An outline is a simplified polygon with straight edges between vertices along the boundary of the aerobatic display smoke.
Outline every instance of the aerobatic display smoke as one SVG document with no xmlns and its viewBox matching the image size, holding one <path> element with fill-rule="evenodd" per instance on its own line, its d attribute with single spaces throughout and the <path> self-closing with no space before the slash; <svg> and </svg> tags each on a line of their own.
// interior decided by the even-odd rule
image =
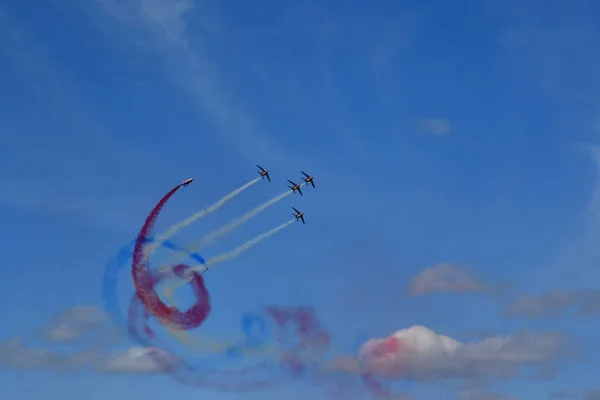
<svg viewBox="0 0 600 400">
<path fill-rule="evenodd" d="M 151 212 L 147 218 L 138 235 L 133 252 L 132 269 L 132 276 L 136 292 L 145 308 L 162 321 L 175 325 L 183 329 L 188 329 L 198 327 L 206 317 L 210 308 L 207 309 L 204 303 L 208 300 L 205 293 L 197 289 L 201 278 L 199 274 L 193 272 L 193 282 L 192 286 L 196 294 L 202 293 L 198 298 L 197 302 L 185 312 L 182 312 L 176 308 L 167 306 L 160 298 L 156 290 L 155 283 L 149 267 L 149 260 L 146 255 L 144 246 L 155 222 L 161 210 L 167 202 L 183 184 L 179 184 L 165 195 L 158 203 Z M 173 272 L 178 273 L 179 269 L 175 268 Z"/>
<path fill-rule="evenodd" d="M 160 369 L 182 384 L 221 391 L 235 391 L 266 388 L 302 377 L 314 383 L 337 388 L 358 382 L 376 398 L 386 398 L 391 393 L 370 374 L 358 372 L 346 373 L 333 366 L 329 334 L 318 319 L 313 307 L 289 307 L 271 306 L 244 315 L 241 322 L 243 339 L 233 342 L 210 342 L 191 334 L 191 330 L 199 328 L 212 312 L 210 295 L 201 272 L 212 266 L 232 259 L 296 221 L 288 221 L 246 242 L 230 251 L 209 260 L 168 240 L 178 231 L 202 216 L 219 208 L 227 201 L 255 183 L 259 177 L 232 192 L 214 204 L 171 228 L 157 239 L 152 238 L 152 229 L 161 211 L 169 200 L 180 188 L 181 184 L 172 189 L 160 200 L 147 217 L 135 241 L 123 248 L 107 266 L 103 284 L 103 295 L 106 309 L 114 322 L 125 329 L 129 336 L 140 345 L 158 350 L 149 352 Z M 165 304 L 158 292 L 159 285 L 173 283 L 178 287 L 189 283 L 196 300 L 186 311 L 182 311 L 173 304 Z M 117 293 L 118 272 L 127 266 L 130 261 L 134 290 L 126 316 L 120 308 Z M 183 263 L 177 263 L 166 268 L 150 269 L 150 255 L 159 248 L 185 255 L 195 263 L 191 267 Z M 261 211 L 293 192 L 288 192 L 272 199 L 216 232 L 230 232 Z M 185 348 L 185 354 L 179 354 L 169 342 L 169 337 Z M 345 394 L 344 399 L 352 398 Z M 355 395 L 361 391 L 352 391 Z"/>
<path fill-rule="evenodd" d="M 162 243 L 172 237 L 181 230 L 199 219 L 207 215 L 216 211 L 225 205 L 230 200 L 234 198 L 261 180 L 261 178 L 256 178 L 238 188 L 226 195 L 210 206 L 202 209 L 183 221 L 176 224 L 163 234 L 158 237 L 156 243 L 150 247 L 150 254 Z"/>
<path fill-rule="evenodd" d="M 214 265 L 227 261 L 236 257 L 248 250 L 262 241 L 272 236 L 296 221 L 292 219 L 250 240 L 231 251 L 216 257 L 209 259 L 206 263 L 206 268 L 209 268 Z M 201 266 L 194 268 L 203 268 Z"/>
<path fill-rule="evenodd" d="M 268 238 L 292 224 L 296 222 L 296 221 L 292 219 L 268 231 L 263 233 L 228 252 L 212 258 L 205 262 L 202 262 L 190 268 L 190 272 L 195 271 L 202 272 L 206 271 L 214 265 L 225 262 L 237 257 L 259 243 Z M 180 288 L 188 282 L 192 278 L 186 277 L 175 286 L 167 287 L 165 293 L 171 296 Z"/>
<path fill-rule="evenodd" d="M 292 193 L 291 191 L 287 191 L 260 205 L 229 224 L 211 233 L 200 239 L 199 243 L 188 246 L 193 251 L 198 251 L 205 246 L 211 243 L 216 239 L 230 233 L 244 224 L 252 218 L 256 216 L 261 212 L 272 206 Z"/>
</svg>

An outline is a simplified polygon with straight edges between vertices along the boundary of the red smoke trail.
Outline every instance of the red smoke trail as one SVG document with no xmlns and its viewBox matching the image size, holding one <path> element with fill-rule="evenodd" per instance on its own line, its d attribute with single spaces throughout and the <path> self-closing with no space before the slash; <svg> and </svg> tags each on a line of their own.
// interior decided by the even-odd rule
<svg viewBox="0 0 600 400">
<path fill-rule="evenodd" d="M 137 237 L 133 253 L 132 274 L 136 293 L 146 310 L 163 322 L 167 322 L 182 329 L 192 329 L 200 325 L 207 317 L 211 310 L 207 291 L 203 291 L 199 288 L 204 286 L 201 276 L 194 272 L 192 285 L 197 295 L 197 302 L 184 313 L 175 307 L 169 307 L 161 300 L 155 288 L 155 282 L 149 267 L 149 260 L 144 257 L 144 249 L 156 220 L 159 214 L 168 201 L 183 184 L 179 184 L 168 192 L 156 205 L 148 216 Z M 172 270 L 178 275 L 184 272 L 180 265 Z"/>
</svg>

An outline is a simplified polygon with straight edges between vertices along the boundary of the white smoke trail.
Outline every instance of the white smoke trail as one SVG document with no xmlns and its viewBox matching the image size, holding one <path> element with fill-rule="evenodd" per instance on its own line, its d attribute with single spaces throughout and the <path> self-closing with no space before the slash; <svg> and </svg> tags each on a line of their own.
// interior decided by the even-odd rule
<svg viewBox="0 0 600 400">
<path fill-rule="evenodd" d="M 245 252 L 262 241 L 272 236 L 297 220 L 293 219 L 286 222 L 250 240 L 231 251 L 218 256 L 208 260 L 205 265 L 201 265 L 195 266 L 190 268 L 190 271 L 194 271 L 196 267 L 197 268 L 201 268 L 201 270 L 207 269 L 219 263 L 225 262 L 238 256 Z"/>
<path fill-rule="evenodd" d="M 232 199 L 262 179 L 259 177 L 245 184 L 226 195 L 210 206 L 202 209 L 185 220 L 174 225 L 156 239 L 151 245 L 147 247 L 146 258 L 149 258 L 154 251 L 164 242 L 169 239 L 182 229 L 199 219 L 215 211 L 216 211 Z"/>
<path fill-rule="evenodd" d="M 207 260 L 206 264 L 200 264 L 193 266 L 186 271 L 186 276 L 182 278 L 172 285 L 164 288 L 163 293 L 173 306 L 174 296 L 177 291 L 191 280 L 191 271 L 204 272 L 215 265 L 232 259 L 240 255 L 264 240 L 272 236 L 296 221 L 294 218 L 270 230 L 259 235 L 228 252 Z"/>
<path fill-rule="evenodd" d="M 168 264 L 177 264 L 181 262 L 190 255 L 188 254 L 197 253 L 205 246 L 211 243 L 216 239 L 229 233 L 235 230 L 266 209 L 293 193 L 292 191 L 287 191 L 274 197 L 238 218 L 232 222 L 206 235 L 198 241 L 187 245 L 177 250 L 172 249 L 176 255 L 175 258 L 169 259 Z M 164 268 L 169 269 L 168 265 L 165 264 Z"/>
<path fill-rule="evenodd" d="M 287 191 L 262 204 L 225 226 L 220 228 L 219 229 L 208 234 L 199 240 L 197 243 L 185 246 L 186 249 L 191 249 L 191 252 L 197 252 L 207 245 L 214 241 L 214 240 L 227 234 L 235 230 L 266 209 L 280 201 L 294 192 L 290 191 Z M 301 184 L 300 187 L 304 185 L 305 184 Z"/>
</svg>

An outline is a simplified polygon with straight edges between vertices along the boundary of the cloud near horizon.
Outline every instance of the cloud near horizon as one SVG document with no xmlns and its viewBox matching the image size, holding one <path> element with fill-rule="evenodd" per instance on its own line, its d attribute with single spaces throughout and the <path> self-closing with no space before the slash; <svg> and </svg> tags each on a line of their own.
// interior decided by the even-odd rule
<svg viewBox="0 0 600 400">
<path fill-rule="evenodd" d="M 139 374 L 164 372 L 163 364 L 157 364 L 158 358 L 150 356 L 151 352 L 157 353 L 161 356 L 168 357 L 165 353 L 157 349 L 132 346 L 122 351 L 108 351 L 98 344 L 112 343 L 116 336 L 115 331 L 110 325 L 108 317 L 104 311 L 94 306 L 79 305 L 57 313 L 43 330 L 42 336 L 48 343 L 48 348 L 32 347 L 24 344 L 22 338 L 14 337 L 0 343 L 0 365 L 11 368 L 26 370 L 70 370 L 80 368 L 89 368 L 100 372 L 111 373 L 124 373 Z M 55 349 L 57 345 L 67 345 L 78 344 L 83 345 L 84 349 L 70 352 L 63 352 Z M 92 345 L 87 344 L 85 339 L 90 336 L 97 340 Z M 123 339 L 122 335 L 118 335 L 119 339 Z"/>
<path fill-rule="evenodd" d="M 509 335 L 490 337 L 477 342 L 463 343 L 450 337 L 439 334 L 420 324 L 398 331 L 385 338 L 371 339 L 364 344 L 359 352 L 360 368 L 368 370 L 387 377 L 409 379 L 422 381 L 439 380 L 467 380 L 474 381 L 502 380 L 514 377 L 525 367 L 539 368 L 562 363 L 572 359 L 576 354 L 574 345 L 567 334 L 559 332 L 545 332 L 523 331 Z"/>
<path fill-rule="evenodd" d="M 502 379 L 514 376 L 522 366 L 542 367 L 566 359 L 574 353 L 568 335 L 560 333 L 522 332 L 502 337 L 489 337 L 477 342 L 465 343 L 437 333 L 423 326 L 416 325 L 398 331 L 384 339 L 375 338 L 367 340 L 361 347 L 358 354 L 345 357 L 333 369 L 358 372 L 365 369 L 382 376 L 415 380 L 446 379 Z M 17 369 L 68 369 L 89 367 L 101 372 L 112 373 L 141 374 L 164 372 L 164 368 L 156 363 L 156 357 L 150 356 L 151 352 L 158 352 L 167 357 L 160 349 L 131 346 L 121 351 L 108 351 L 97 346 L 67 354 L 54 350 L 56 344 L 81 343 L 86 335 L 102 329 L 108 318 L 103 311 L 93 306 L 77 306 L 57 314 L 46 328 L 44 336 L 48 341 L 51 349 L 26 347 L 20 338 L 12 338 L 0 343 L 0 364 Z"/>
<path fill-rule="evenodd" d="M 459 394 L 457 400 L 519 400 L 518 398 L 511 396 L 504 395 L 500 393 L 495 392 L 476 389 L 477 390 L 465 390 Z"/>
<path fill-rule="evenodd" d="M 391 380 L 419 382 L 462 382 L 463 388 L 457 399 L 470 400 L 514 400 L 510 397 L 487 389 L 487 385 L 516 378 L 529 371 L 529 377 L 556 375 L 578 357 L 578 347 L 569 334 L 563 332 L 519 331 L 505 335 L 493 335 L 469 342 L 464 342 L 437 332 L 423 325 L 415 325 L 401 329 L 384 338 L 372 338 L 364 341 L 357 353 L 338 357 L 327 368 L 332 371 L 359 376 L 368 373 L 375 377 Z M 159 349 L 130 345 L 117 351 L 94 345 L 69 353 L 58 351 L 56 346 L 67 344 L 85 344 L 86 338 L 103 335 L 111 324 L 103 310 L 93 306 L 80 305 L 57 313 L 43 331 L 43 337 L 48 341 L 48 348 L 27 346 L 21 338 L 14 337 L 0 343 L 0 366 L 23 370 L 50 370 L 66 372 L 81 369 L 107 374 L 157 374 L 167 372 L 165 365 L 159 362 L 162 356 L 170 362 L 178 362 L 175 358 Z M 452 265 L 449 269 L 461 277 L 457 287 L 451 287 L 461 292 L 467 288 L 480 290 L 486 286 L 461 273 L 465 272 Z M 432 273 L 421 275 L 421 282 L 416 285 L 418 293 L 426 293 L 437 290 L 449 290 L 447 285 L 440 286 L 423 284 L 423 277 L 438 276 Z M 583 399 L 590 400 L 598 399 L 598 392 L 588 391 Z M 568 303 L 560 296 L 556 296 L 559 300 L 550 304 Z"/>
<path fill-rule="evenodd" d="M 173 358 L 159 349 L 133 346 L 123 351 L 108 353 L 101 349 L 94 348 L 65 354 L 58 351 L 40 348 L 24 346 L 21 338 L 12 338 L 0 343 L 0 365 L 5 367 L 23 370 L 61 370 L 66 371 L 75 369 L 86 368 L 106 373 L 137 374 L 142 374 L 166 372 L 165 364 L 158 362 L 158 357 L 150 356 L 153 352 L 166 360 Z"/>
</svg>

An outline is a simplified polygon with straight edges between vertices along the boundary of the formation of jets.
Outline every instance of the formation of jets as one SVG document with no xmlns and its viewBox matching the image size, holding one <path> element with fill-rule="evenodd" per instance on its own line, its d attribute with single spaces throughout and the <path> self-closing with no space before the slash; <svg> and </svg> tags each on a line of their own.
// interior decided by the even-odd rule
<svg viewBox="0 0 600 400">
<path fill-rule="evenodd" d="M 288 179 L 287 181 L 291 184 L 287 186 L 292 190 L 293 194 L 297 191 L 300 195 L 303 195 L 301 188 L 301 185 L 294 182 Z M 303 174 L 303 181 L 307 184 L 311 184 L 313 188 L 315 188 L 314 177 L 303 171 L 299 171 Z M 301 220 L 303 224 L 305 224 L 304 217 L 304 213 L 297 210 L 296 208 L 292 207 L 295 212 L 294 215 L 297 221 Z M 258 173 L 264 178 L 265 176 L 271 182 L 269 175 L 269 171 L 258 165 L 257 166 L 259 169 Z"/>
<path fill-rule="evenodd" d="M 315 188 L 314 177 L 310 175 L 303 171 L 299 171 L 302 173 L 304 182 L 307 184 L 311 184 L 313 188 Z M 294 182 L 288 179 L 287 181 L 292 185 L 287 185 L 295 194 L 296 190 L 300 195 L 303 195 L 301 188 L 301 185 Z M 304 212 L 300 212 L 300 211 L 293 207 L 292 207 L 295 212 L 293 215 L 296 217 L 296 221 L 301 220 L 304 225 L 305 223 L 304 216 Z M 270 172 L 258 165 L 256 166 L 261 170 L 257 172 L 264 178 L 266 176 L 270 183 L 271 180 L 268 174 Z"/>
<path fill-rule="evenodd" d="M 310 183 L 314 189 L 315 188 L 314 177 L 310 175 L 303 171 L 299 171 L 304 175 L 302 179 L 306 184 Z M 300 195 L 304 195 L 301 190 L 301 185 L 294 182 L 290 180 L 286 180 L 292 185 L 288 186 L 294 194 L 297 190 Z M 257 172 L 264 180 L 265 176 L 270 183 L 271 181 L 268 170 L 258 165 L 256 166 L 260 169 Z M 294 215 L 297 221 L 301 220 L 303 224 L 305 224 L 304 217 L 304 213 L 297 210 L 296 208 L 292 207 L 295 212 Z M 183 181 L 182 184 L 185 188 L 186 187 L 193 182 L 194 178 L 190 178 Z"/>
<path fill-rule="evenodd" d="M 269 174 L 269 170 L 264 168 L 259 165 L 256 166 L 260 169 L 256 172 L 264 179 L 266 177 L 270 183 L 271 181 Z M 304 175 L 303 179 L 306 184 L 310 183 L 314 189 L 315 188 L 314 177 L 310 175 L 303 171 L 299 171 Z M 294 192 L 298 191 L 302 196 L 303 194 L 301 190 L 300 185 L 290 180 L 286 180 L 293 186 L 287 186 Z"/>
</svg>

